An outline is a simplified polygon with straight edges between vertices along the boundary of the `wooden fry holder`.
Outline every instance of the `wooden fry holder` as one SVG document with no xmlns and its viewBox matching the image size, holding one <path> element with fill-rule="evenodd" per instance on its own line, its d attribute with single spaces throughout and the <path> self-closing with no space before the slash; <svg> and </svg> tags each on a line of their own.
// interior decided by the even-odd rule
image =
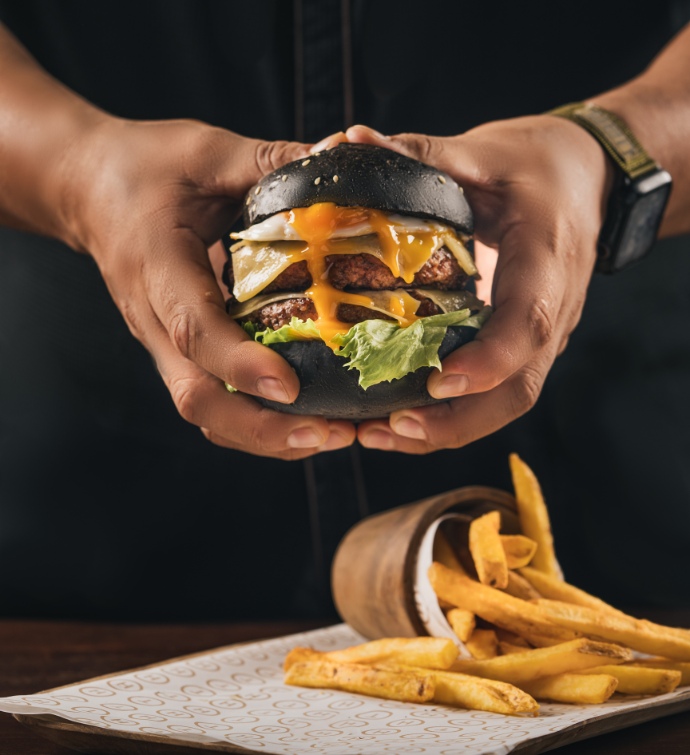
<svg viewBox="0 0 690 755">
<path fill-rule="evenodd" d="M 441 518 L 449 515 L 450 524 L 466 522 L 491 510 L 500 510 L 502 518 L 502 533 L 519 533 L 514 496 L 504 491 L 487 487 L 473 486 L 453 490 L 368 517 L 357 524 L 345 535 L 337 550 L 331 571 L 332 591 L 335 603 L 341 618 L 357 631 L 369 639 L 388 637 L 411 637 L 428 634 L 415 594 L 417 560 L 424 534 Z"/>
</svg>

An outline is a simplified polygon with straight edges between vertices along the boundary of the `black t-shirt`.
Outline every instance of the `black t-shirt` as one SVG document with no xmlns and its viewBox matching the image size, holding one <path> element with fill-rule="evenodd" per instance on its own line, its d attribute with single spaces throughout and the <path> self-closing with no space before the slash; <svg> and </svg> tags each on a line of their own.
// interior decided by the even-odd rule
<svg viewBox="0 0 690 755">
<path fill-rule="evenodd" d="M 177 414 L 147 352 L 130 336 L 92 261 L 52 241 L 4 229 L 0 233 L 0 611 L 7 615 L 148 619 L 197 619 L 327 615 L 332 609 L 328 593 L 328 564 L 338 538 L 360 516 L 464 485 L 485 484 L 510 489 L 507 454 L 517 450 L 541 479 L 553 517 L 558 551 L 568 578 L 608 598 L 629 603 L 689 604 L 684 578 L 690 564 L 690 260 L 687 238 L 664 242 L 646 262 L 618 277 L 593 280 L 581 324 L 551 372 L 535 410 L 503 430 L 464 449 L 412 457 L 357 448 L 320 456 L 307 464 L 276 461 L 213 447 Z M 438 134 L 458 133 L 487 120 L 537 112 L 605 90 L 637 74 L 689 16 L 684 3 L 650 2 L 632 7 L 626 2 L 535 3 L 308 1 L 147 0 L 143 2 L 0 0 L 0 17 L 53 75 L 107 111 L 134 119 L 197 118 L 253 137 L 317 139 L 352 122 L 364 122 L 386 133 L 409 130 Z"/>
</svg>

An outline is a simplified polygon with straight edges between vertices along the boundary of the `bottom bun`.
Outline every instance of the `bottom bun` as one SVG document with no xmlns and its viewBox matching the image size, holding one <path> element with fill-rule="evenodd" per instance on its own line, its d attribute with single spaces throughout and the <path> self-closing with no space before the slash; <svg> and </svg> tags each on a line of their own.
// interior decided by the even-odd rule
<svg viewBox="0 0 690 755">
<path fill-rule="evenodd" d="M 301 391 L 293 404 L 284 404 L 256 397 L 263 406 L 287 413 L 322 416 L 328 419 L 346 419 L 354 421 L 386 417 L 395 411 L 443 402 L 431 397 L 426 388 L 426 382 L 433 368 L 429 367 L 422 368 L 399 379 L 374 385 L 365 390 L 358 385 L 359 371 L 345 367 L 347 360 L 334 354 L 322 341 L 293 341 L 285 343 L 276 343 L 269 346 L 290 363 L 300 379 Z M 478 332 L 477 328 L 458 326 L 449 328 L 439 349 L 439 358 L 443 359 L 454 350 L 473 339 Z"/>
</svg>

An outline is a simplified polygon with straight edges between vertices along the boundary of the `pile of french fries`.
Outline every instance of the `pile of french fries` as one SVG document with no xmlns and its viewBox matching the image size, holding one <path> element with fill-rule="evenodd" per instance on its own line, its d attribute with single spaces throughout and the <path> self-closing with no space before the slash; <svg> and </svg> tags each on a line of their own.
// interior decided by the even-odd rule
<svg viewBox="0 0 690 755">
<path fill-rule="evenodd" d="M 428 577 L 449 624 L 472 658 L 461 657 L 457 644 L 452 639 L 427 637 L 380 639 L 340 651 L 320 652 L 307 648 L 294 648 L 285 659 L 285 682 L 292 685 L 336 689 L 406 702 L 435 703 L 512 715 L 538 715 L 539 701 L 580 704 L 602 704 L 615 692 L 626 695 L 660 695 L 690 683 L 690 630 L 667 627 L 629 616 L 601 600 L 565 582 L 555 555 L 548 513 L 538 481 L 530 468 L 515 453 L 510 456 L 510 464 L 522 535 L 502 535 L 500 513 L 494 510 L 470 522 L 468 543 L 451 543 L 439 532 Z"/>
</svg>

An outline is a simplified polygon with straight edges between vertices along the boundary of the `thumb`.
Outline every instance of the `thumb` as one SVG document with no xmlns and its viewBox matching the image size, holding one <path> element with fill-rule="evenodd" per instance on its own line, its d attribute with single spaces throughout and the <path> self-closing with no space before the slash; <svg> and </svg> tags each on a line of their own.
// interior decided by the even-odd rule
<svg viewBox="0 0 690 755">
<path fill-rule="evenodd" d="M 464 144 L 462 136 L 441 137 L 415 133 L 403 133 L 390 136 L 386 136 L 365 125 L 356 125 L 349 128 L 346 133 L 348 141 L 378 146 L 390 149 L 433 166 L 446 172 L 462 184 L 471 181 L 476 174 L 476 163 L 472 150 Z"/>
<path fill-rule="evenodd" d="M 252 140 L 254 144 L 256 167 L 258 174 L 256 180 L 290 162 L 309 156 L 311 144 L 305 144 L 300 142 Z"/>
<path fill-rule="evenodd" d="M 212 145 L 215 154 L 219 156 L 216 166 L 216 181 L 222 190 L 239 199 L 264 176 L 290 162 L 309 156 L 309 149 L 311 145 L 298 142 L 261 140 L 250 138 L 224 131 L 221 143 L 216 142 Z"/>
</svg>

